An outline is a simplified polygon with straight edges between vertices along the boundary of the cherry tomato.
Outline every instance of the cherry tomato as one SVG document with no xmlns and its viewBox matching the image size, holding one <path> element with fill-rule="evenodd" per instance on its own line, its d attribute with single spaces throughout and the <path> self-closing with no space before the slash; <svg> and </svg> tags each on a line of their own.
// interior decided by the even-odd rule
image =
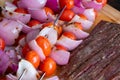
<svg viewBox="0 0 120 80">
<path fill-rule="evenodd" d="M 28 45 L 27 43 L 22 49 L 23 58 L 24 57 L 25 57 L 27 53 L 31 50 Z"/>
<path fill-rule="evenodd" d="M 45 56 L 49 56 L 49 55 L 51 51 L 51 45 L 47 38 L 43 37 L 44 36 L 39 36 L 36 40 L 37 44 L 41 47 L 43 51 Z"/>
<path fill-rule="evenodd" d="M 43 64 L 42 62 L 39 68 L 41 71 L 45 72 L 45 76 L 50 76 L 54 74 L 56 70 L 56 66 L 57 68 L 56 63 L 52 58 L 48 57 L 43 61 Z"/>
<path fill-rule="evenodd" d="M 67 51 L 68 50 L 64 47 L 60 45 L 55 45 L 57 49 L 62 50 L 63 50 Z"/>
<path fill-rule="evenodd" d="M 61 34 L 63 30 L 62 26 L 57 26 L 57 25 L 54 27 L 55 29 L 58 33 L 59 36 Z"/>
<path fill-rule="evenodd" d="M 75 40 L 76 38 L 74 34 L 70 32 L 64 32 L 63 35 L 71 39 Z"/>
<path fill-rule="evenodd" d="M 78 29 L 83 30 L 83 28 L 81 24 L 81 23 L 76 22 L 74 23 L 75 27 L 80 28 Z"/>
<path fill-rule="evenodd" d="M 81 14 L 79 14 L 79 15 L 82 19 L 87 20 L 87 17 L 85 15 Z"/>
<path fill-rule="evenodd" d="M 65 9 L 62 14 L 60 18 L 60 20 L 66 21 L 70 21 L 74 16 L 75 14 L 72 10 L 66 9 Z"/>
<path fill-rule="evenodd" d="M 32 27 L 36 25 L 40 24 L 40 21 L 36 20 L 31 20 L 28 22 L 28 26 Z"/>
<path fill-rule="evenodd" d="M 40 63 L 40 58 L 38 54 L 34 51 L 30 51 L 26 54 L 25 59 L 32 63 L 35 68 L 39 68 L 38 67 Z"/>
<path fill-rule="evenodd" d="M 27 10 L 26 10 L 22 8 L 18 8 L 14 10 L 16 11 L 14 12 L 26 14 L 28 13 Z"/>
<path fill-rule="evenodd" d="M 48 13 L 53 14 L 55 13 L 52 11 L 53 10 L 48 7 L 44 7 L 46 14 L 50 14 Z"/>
<path fill-rule="evenodd" d="M 67 9 L 71 9 L 74 5 L 74 0 L 59 0 L 60 8 L 64 8 L 65 5 Z"/>
<path fill-rule="evenodd" d="M 104 7 L 107 2 L 107 0 L 95 0 L 98 2 L 103 4 Z"/>
<path fill-rule="evenodd" d="M 5 42 L 1 37 L 0 39 L 0 50 L 4 50 L 5 46 Z"/>
<path fill-rule="evenodd" d="M 47 22 L 49 23 L 44 23 L 42 27 L 42 28 L 49 27 L 53 26 L 53 23 L 51 22 Z"/>
</svg>

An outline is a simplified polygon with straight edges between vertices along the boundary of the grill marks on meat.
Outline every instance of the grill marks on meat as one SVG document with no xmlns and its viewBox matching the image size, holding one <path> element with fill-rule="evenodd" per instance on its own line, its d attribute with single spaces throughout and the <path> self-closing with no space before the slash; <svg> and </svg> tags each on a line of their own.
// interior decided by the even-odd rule
<svg viewBox="0 0 120 80">
<path fill-rule="evenodd" d="M 117 68 L 115 67 L 119 66 L 120 68 L 120 62 L 115 60 L 119 60 L 120 58 L 120 25 L 112 23 L 106 22 L 107 21 L 102 21 L 97 25 L 91 33 L 89 37 L 86 39 L 85 39 L 83 43 L 71 53 L 71 58 L 69 64 L 65 66 L 63 66 L 61 70 L 62 70 L 59 75 L 61 79 L 59 80 L 97 80 L 103 77 L 104 79 L 101 80 L 109 80 L 109 78 L 115 74 L 116 71 L 117 73 Z M 113 66 L 110 65 L 114 64 L 113 65 Z M 112 67 L 114 66 L 115 68 Z M 109 73 L 108 75 L 106 74 Z"/>
</svg>

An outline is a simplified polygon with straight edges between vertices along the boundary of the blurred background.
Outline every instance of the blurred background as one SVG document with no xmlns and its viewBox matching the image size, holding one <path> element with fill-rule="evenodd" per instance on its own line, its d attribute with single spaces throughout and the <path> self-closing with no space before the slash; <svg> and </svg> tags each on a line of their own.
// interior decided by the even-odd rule
<svg viewBox="0 0 120 80">
<path fill-rule="evenodd" d="M 108 0 L 108 4 L 120 11 L 120 0 Z"/>
</svg>

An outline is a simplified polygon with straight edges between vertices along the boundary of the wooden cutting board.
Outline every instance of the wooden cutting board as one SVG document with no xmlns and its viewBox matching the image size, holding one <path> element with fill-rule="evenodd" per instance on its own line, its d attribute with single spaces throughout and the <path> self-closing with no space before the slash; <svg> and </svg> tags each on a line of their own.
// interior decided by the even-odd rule
<svg viewBox="0 0 120 80">
<path fill-rule="evenodd" d="M 120 11 L 119 11 L 107 4 L 107 5 L 104 6 L 102 10 L 100 10 L 98 14 L 94 24 L 92 28 L 90 29 L 93 29 L 95 25 L 101 21 L 102 20 L 108 21 L 116 23 L 119 23 L 120 25 Z"/>
</svg>

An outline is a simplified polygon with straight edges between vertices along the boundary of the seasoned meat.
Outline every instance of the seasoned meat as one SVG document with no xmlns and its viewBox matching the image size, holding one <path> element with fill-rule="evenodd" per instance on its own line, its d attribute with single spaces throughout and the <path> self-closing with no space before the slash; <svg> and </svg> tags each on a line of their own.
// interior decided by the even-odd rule
<svg viewBox="0 0 120 80">
<path fill-rule="evenodd" d="M 120 69 L 117 68 L 120 67 L 120 33 L 120 24 L 117 24 L 104 21 L 102 21 L 97 25 L 96 26 L 92 32 L 91 32 L 89 37 L 85 39 L 83 43 L 73 51 L 71 53 L 71 58 L 69 62 L 70 63 L 65 66 L 61 67 L 61 70 L 59 74 L 60 80 L 99 80 L 110 80 L 111 77 L 120 71 Z"/>
</svg>

